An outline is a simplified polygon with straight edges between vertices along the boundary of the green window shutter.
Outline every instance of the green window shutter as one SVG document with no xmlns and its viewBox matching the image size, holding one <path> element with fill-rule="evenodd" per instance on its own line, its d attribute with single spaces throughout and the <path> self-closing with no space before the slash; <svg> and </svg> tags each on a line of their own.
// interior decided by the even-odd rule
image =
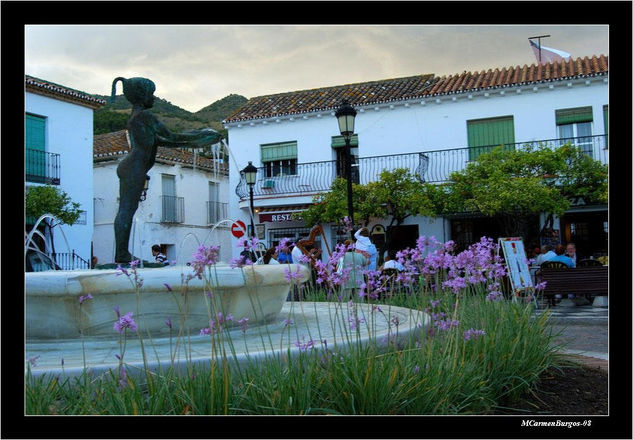
<svg viewBox="0 0 633 440">
<path fill-rule="evenodd" d="M 46 119 L 44 118 L 29 114 L 25 114 L 25 148 L 41 151 L 45 151 L 45 133 Z"/>
<path fill-rule="evenodd" d="M 332 140 L 331 145 L 332 148 L 337 148 L 344 147 L 345 145 L 345 141 L 343 137 L 344 136 L 332 136 Z M 353 134 L 350 140 L 350 147 L 358 147 L 358 134 Z"/>
<path fill-rule="evenodd" d="M 467 129 L 469 152 L 469 160 L 475 160 L 480 154 L 484 153 L 497 146 L 503 145 L 507 145 L 509 149 L 513 149 L 515 140 L 514 135 L 514 131 L 513 116 L 501 117 L 467 121 Z"/>
<path fill-rule="evenodd" d="M 25 169 L 27 181 L 43 182 L 46 177 L 46 161 L 45 146 L 46 124 L 46 118 L 41 117 L 29 114 L 25 114 Z"/>
<path fill-rule="evenodd" d="M 609 117 L 609 112 L 608 105 L 604 105 L 603 108 L 604 128 L 606 144 L 606 148 L 607 150 L 609 145 L 608 141 L 608 137 Z"/>
<path fill-rule="evenodd" d="M 593 122 L 593 112 L 591 106 L 584 107 L 572 108 L 556 110 L 556 125 L 562 125 L 585 122 Z"/>
<path fill-rule="evenodd" d="M 297 141 L 287 142 L 261 145 L 261 162 L 267 162 L 276 161 L 280 160 L 297 159 Z"/>
</svg>

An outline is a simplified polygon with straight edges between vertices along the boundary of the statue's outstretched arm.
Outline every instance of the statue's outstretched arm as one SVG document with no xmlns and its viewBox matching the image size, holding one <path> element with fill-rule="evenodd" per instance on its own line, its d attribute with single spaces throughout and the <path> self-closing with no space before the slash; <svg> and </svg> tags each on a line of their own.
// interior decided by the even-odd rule
<svg viewBox="0 0 633 440">
<path fill-rule="evenodd" d="M 162 123 L 160 121 L 156 121 L 156 133 L 157 145 L 167 147 L 176 147 L 199 146 L 213 144 L 219 142 L 222 138 L 221 134 L 210 128 L 205 128 L 197 130 L 191 130 L 180 133 L 173 133 Z"/>
</svg>

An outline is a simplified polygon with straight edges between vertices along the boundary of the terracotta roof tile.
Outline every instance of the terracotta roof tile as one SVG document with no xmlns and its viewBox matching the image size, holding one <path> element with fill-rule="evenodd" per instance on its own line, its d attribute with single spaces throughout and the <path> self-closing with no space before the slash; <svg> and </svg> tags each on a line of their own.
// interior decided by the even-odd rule
<svg viewBox="0 0 633 440">
<path fill-rule="evenodd" d="M 96 162 L 111 160 L 128 153 L 130 150 L 130 146 L 127 129 L 123 130 L 94 136 L 93 159 Z M 168 164 L 180 163 L 186 166 L 193 166 L 194 162 L 194 156 L 191 152 L 181 149 L 158 147 L 155 161 Z M 195 160 L 196 167 L 209 171 L 213 171 L 219 168 L 222 174 L 228 174 L 228 164 L 219 164 L 212 159 L 196 155 Z"/>
<path fill-rule="evenodd" d="M 480 72 L 467 72 L 438 78 L 431 74 L 345 85 L 262 96 L 253 98 L 223 122 L 227 123 L 335 109 L 339 106 L 343 98 L 347 98 L 352 106 L 359 106 L 379 103 L 403 101 L 413 99 L 502 87 L 544 82 L 569 78 L 602 75 L 608 74 L 608 56 L 602 55 L 552 63 L 504 67 Z"/>
<path fill-rule="evenodd" d="M 44 80 L 27 75 L 25 75 L 25 89 L 30 92 L 50 96 L 82 105 L 95 109 L 102 107 L 106 105 L 106 101 L 95 97 L 87 93 L 73 89 Z"/>
</svg>

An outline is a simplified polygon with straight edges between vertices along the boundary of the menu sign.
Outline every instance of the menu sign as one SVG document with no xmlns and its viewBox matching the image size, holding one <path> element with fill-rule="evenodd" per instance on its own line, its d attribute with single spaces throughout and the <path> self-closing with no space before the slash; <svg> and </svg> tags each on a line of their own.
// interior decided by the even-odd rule
<svg viewBox="0 0 633 440">
<path fill-rule="evenodd" d="M 514 293 L 518 296 L 519 292 L 526 289 L 532 289 L 534 288 L 528 266 L 524 246 L 521 238 L 517 237 L 499 238 L 499 243 L 500 247 L 503 251 L 508 273 Z"/>
</svg>

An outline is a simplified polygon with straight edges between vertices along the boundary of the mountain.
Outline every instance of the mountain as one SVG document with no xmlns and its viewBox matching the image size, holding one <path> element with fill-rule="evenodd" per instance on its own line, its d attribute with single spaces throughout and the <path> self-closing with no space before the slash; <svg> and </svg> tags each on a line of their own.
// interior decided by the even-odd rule
<svg viewBox="0 0 633 440">
<path fill-rule="evenodd" d="M 246 102 L 248 98 L 235 94 L 231 94 L 215 102 L 194 113 L 185 110 L 157 96 L 150 111 L 173 132 L 181 132 L 186 130 L 210 127 L 223 134 L 225 140 L 228 134 L 221 121 L 230 115 Z M 114 103 L 110 103 L 110 96 L 94 95 L 95 97 L 106 100 L 107 106 L 95 111 L 94 118 L 94 134 L 103 134 L 124 129 L 131 110 L 132 106 L 123 95 L 117 95 Z"/>
</svg>

